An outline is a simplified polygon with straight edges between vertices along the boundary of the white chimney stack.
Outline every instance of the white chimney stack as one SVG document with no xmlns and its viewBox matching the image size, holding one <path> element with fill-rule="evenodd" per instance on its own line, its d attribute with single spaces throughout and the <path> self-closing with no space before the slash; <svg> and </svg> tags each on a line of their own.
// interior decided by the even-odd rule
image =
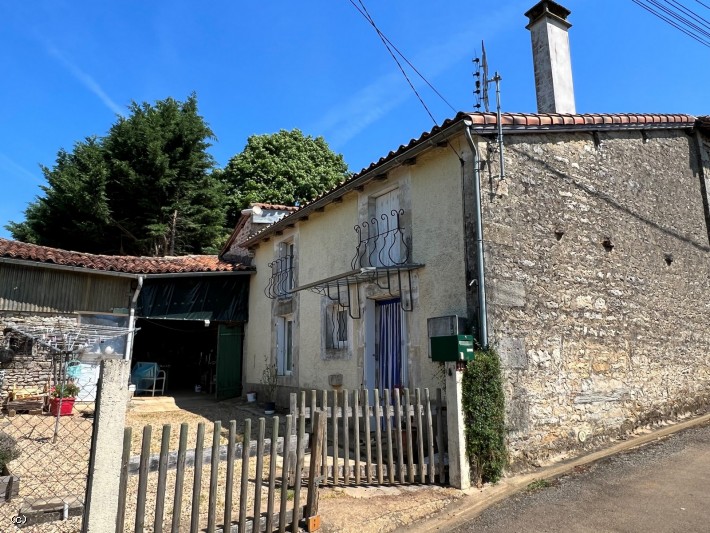
<svg viewBox="0 0 710 533">
<path fill-rule="evenodd" d="M 551 0 L 542 0 L 524 14 L 531 20 L 526 27 L 531 33 L 535 79 L 538 113 L 568 113 L 572 114 L 576 112 L 575 105 L 568 30 L 572 25 L 566 20 L 571 12 L 566 8 Z"/>
</svg>

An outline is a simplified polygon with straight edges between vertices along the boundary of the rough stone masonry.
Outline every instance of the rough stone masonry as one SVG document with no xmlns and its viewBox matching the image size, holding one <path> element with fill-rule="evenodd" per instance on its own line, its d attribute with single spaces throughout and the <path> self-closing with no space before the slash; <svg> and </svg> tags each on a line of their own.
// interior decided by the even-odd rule
<svg viewBox="0 0 710 533">
<path fill-rule="evenodd" d="M 515 470 L 570 449 L 589 447 L 644 425 L 703 408 L 710 402 L 710 256 L 706 183 L 710 167 L 705 139 L 687 129 L 507 134 L 505 185 L 498 182 L 495 156 L 490 157 L 490 187 L 483 199 L 487 281 L 490 288 L 490 322 L 504 366 L 511 470 Z"/>
</svg>

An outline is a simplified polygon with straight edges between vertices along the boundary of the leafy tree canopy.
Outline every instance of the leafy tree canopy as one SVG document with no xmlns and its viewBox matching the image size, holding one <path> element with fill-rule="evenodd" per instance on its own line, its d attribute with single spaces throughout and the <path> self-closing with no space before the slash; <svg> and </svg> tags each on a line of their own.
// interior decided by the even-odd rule
<svg viewBox="0 0 710 533">
<path fill-rule="evenodd" d="M 305 136 L 299 129 L 289 131 L 283 130 L 273 134 L 257 135 L 250 136 L 243 151 L 231 158 L 226 167 L 217 174 L 227 187 L 228 203 L 228 226 L 234 227 L 241 211 L 254 202 L 265 202 L 292 205 L 297 201 L 305 202 L 311 200 L 350 176 L 342 155 L 334 153 L 322 137 Z"/>
<path fill-rule="evenodd" d="M 214 252 L 224 234 L 224 187 L 213 172 L 214 160 L 206 151 L 215 135 L 198 112 L 196 95 L 192 94 L 184 103 L 168 97 L 153 104 L 132 102 L 128 118 L 118 118 L 104 138 L 91 137 L 76 144 L 72 152 L 60 150 L 53 168 L 41 167 L 48 185 L 42 187 L 44 194 L 30 204 L 25 212 L 26 220 L 20 223 L 11 222 L 7 227 L 15 239 L 67 249 L 96 253 L 162 256 Z"/>
</svg>

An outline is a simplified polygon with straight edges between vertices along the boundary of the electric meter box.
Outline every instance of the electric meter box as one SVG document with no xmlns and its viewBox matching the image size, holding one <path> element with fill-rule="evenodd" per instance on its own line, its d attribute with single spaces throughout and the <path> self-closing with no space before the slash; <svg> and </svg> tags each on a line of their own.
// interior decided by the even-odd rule
<svg viewBox="0 0 710 533">
<path fill-rule="evenodd" d="M 445 362 L 470 361 L 474 359 L 474 339 L 472 335 L 450 335 L 446 336 L 435 336 L 430 338 L 430 348 L 433 361 Z"/>
</svg>

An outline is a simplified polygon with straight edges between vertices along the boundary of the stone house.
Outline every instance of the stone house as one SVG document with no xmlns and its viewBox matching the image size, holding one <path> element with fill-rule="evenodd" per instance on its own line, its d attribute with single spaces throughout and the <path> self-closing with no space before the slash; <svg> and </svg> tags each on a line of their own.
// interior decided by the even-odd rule
<svg viewBox="0 0 710 533">
<path fill-rule="evenodd" d="M 461 113 L 390 153 L 346 181 L 243 242 L 253 253 L 257 274 L 251 279 L 253 296 L 263 291 L 268 298 L 251 297 L 245 341 L 245 386 L 256 389 L 266 363 L 276 363 L 282 402 L 289 391 L 338 387 L 346 388 L 437 387 L 443 384 L 441 367 L 430 359 L 429 338 L 443 324 L 451 331 L 472 331 L 480 345 L 498 349 L 505 379 L 508 440 L 513 470 L 571 449 L 623 434 L 643 424 L 704 408 L 710 401 L 710 333 L 706 327 L 710 296 L 710 118 L 678 114 L 577 114 L 575 108 L 567 20 L 570 11 L 555 2 L 543 0 L 526 13 L 531 33 L 538 105 L 538 113 Z"/>
<path fill-rule="evenodd" d="M 710 159 L 709 120 L 683 115 L 502 114 L 505 176 L 501 177 L 495 113 L 462 113 L 388 155 L 339 186 L 245 241 L 254 251 L 255 267 L 245 345 L 247 388 L 257 388 L 265 361 L 277 362 L 281 392 L 341 385 L 345 388 L 441 387 L 440 371 L 428 354 L 428 319 L 446 316 L 465 317 L 480 341 L 482 323 L 486 321 L 489 343 L 498 349 L 504 366 L 510 451 L 515 465 L 554 454 L 587 441 L 617 435 L 646 422 L 695 409 L 710 400 L 710 332 L 706 329 L 710 286 L 710 217 L 707 188 Z M 480 198 L 485 316 L 480 313 L 475 194 Z"/>
<path fill-rule="evenodd" d="M 10 388 L 42 387 L 56 379 L 59 363 L 41 343 L 32 341 L 12 330 L 33 330 L 51 328 L 69 331 L 81 325 L 100 325 L 126 329 L 139 328 L 139 335 L 122 335 L 101 346 L 95 346 L 81 356 L 81 364 L 88 375 L 80 393 L 80 399 L 93 400 L 99 360 L 107 354 L 169 366 L 169 388 L 177 389 L 183 380 L 194 387 L 199 350 L 191 348 L 189 339 L 197 338 L 203 351 L 211 350 L 215 358 L 211 375 L 214 379 L 213 391 L 219 398 L 241 394 L 240 385 L 242 323 L 246 321 L 249 267 L 221 260 L 215 256 L 153 257 L 108 256 L 74 252 L 8 240 L 0 239 L 0 348 L 11 357 L 2 366 L 6 373 L 1 393 L 5 398 Z"/>
</svg>

